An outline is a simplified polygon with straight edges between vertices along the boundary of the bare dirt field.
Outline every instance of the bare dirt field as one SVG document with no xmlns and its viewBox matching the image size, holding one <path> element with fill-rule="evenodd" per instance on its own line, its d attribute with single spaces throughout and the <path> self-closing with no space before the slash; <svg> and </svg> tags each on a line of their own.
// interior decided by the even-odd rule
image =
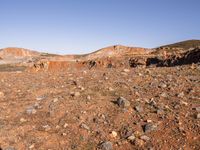
<svg viewBox="0 0 200 150">
<path fill-rule="evenodd" d="M 94 68 L 90 69 L 84 68 L 65 71 L 44 71 L 34 72 L 22 71 L 0 72 L 0 148 L 4 150 L 24 150 L 28 149 L 39 150 L 91 150 L 95 149 L 110 150 L 131 150 L 136 149 L 163 150 L 200 150 L 200 65 L 184 65 L 182 66 L 169 67 L 129 68 Z"/>
</svg>

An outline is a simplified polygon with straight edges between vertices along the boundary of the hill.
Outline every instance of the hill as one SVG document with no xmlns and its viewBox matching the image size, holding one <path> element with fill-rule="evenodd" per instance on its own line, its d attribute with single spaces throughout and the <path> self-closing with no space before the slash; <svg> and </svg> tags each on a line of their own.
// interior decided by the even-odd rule
<svg viewBox="0 0 200 150">
<path fill-rule="evenodd" d="M 179 48 L 184 49 L 195 48 L 200 46 L 200 40 L 188 40 L 184 41 L 172 44 L 161 46 L 158 48 Z"/>
<path fill-rule="evenodd" d="M 130 47 L 119 45 L 113 45 L 115 46 L 111 46 L 104 48 L 103 48 L 94 52 L 88 54 L 84 56 L 84 58 L 89 59 L 103 58 L 110 57 L 120 57 L 132 55 L 144 55 L 149 53 L 149 50 L 145 48 L 134 47 Z"/>
<path fill-rule="evenodd" d="M 8 47 L 10 48 L 5 48 L 0 50 L 0 57 L 4 58 L 8 58 L 15 57 L 13 58 L 25 57 L 29 57 L 38 56 L 41 54 L 38 52 L 27 49 L 22 48 Z"/>
</svg>

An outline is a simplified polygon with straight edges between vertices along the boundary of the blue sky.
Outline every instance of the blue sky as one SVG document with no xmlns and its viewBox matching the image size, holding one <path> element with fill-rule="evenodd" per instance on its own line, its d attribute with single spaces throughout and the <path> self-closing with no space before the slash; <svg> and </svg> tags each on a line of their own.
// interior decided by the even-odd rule
<svg viewBox="0 0 200 150">
<path fill-rule="evenodd" d="M 151 48 L 161 45 L 189 39 L 200 39 L 200 0 L 0 0 L 0 48 L 9 47 L 22 47 L 51 53 L 70 54 L 78 53 L 78 54 L 91 52 L 100 48 L 112 45 L 119 44 L 130 46 L 135 46 Z"/>
</svg>

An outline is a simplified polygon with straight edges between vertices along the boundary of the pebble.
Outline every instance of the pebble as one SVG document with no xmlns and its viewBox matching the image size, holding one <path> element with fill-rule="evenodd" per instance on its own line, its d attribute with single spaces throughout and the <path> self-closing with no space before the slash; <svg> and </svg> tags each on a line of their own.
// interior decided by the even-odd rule
<svg viewBox="0 0 200 150">
<path fill-rule="evenodd" d="M 148 136 L 144 135 L 143 135 L 139 138 L 145 141 L 149 141 L 150 139 Z"/>
<path fill-rule="evenodd" d="M 110 137 L 116 138 L 117 136 L 117 132 L 113 131 L 112 131 L 110 135 L 112 136 Z"/>
<path fill-rule="evenodd" d="M 48 131 L 52 128 L 48 125 L 44 125 L 43 128 L 46 130 L 44 131 Z"/>
<path fill-rule="evenodd" d="M 134 144 L 139 147 L 143 147 L 144 145 L 144 141 L 140 139 L 135 139 Z"/>
<path fill-rule="evenodd" d="M 44 98 L 46 98 L 43 94 L 43 96 L 40 96 L 35 99 L 39 101 L 46 99 Z"/>
<path fill-rule="evenodd" d="M 110 91 L 114 91 L 114 89 L 110 87 L 107 89 Z"/>
<path fill-rule="evenodd" d="M 113 150 L 113 147 L 111 142 L 109 141 L 105 141 L 107 142 L 103 142 L 100 146 L 99 148 L 102 150 Z"/>
<path fill-rule="evenodd" d="M 77 87 L 82 91 L 86 90 L 85 89 L 85 88 L 81 86 Z"/>
<path fill-rule="evenodd" d="M 54 98 L 53 101 L 54 103 L 58 102 L 58 98 Z"/>
<path fill-rule="evenodd" d="M 17 150 L 13 147 L 9 147 L 11 146 L 7 147 L 4 149 L 2 150 Z"/>
<path fill-rule="evenodd" d="M 123 72 L 127 72 L 127 73 L 131 71 L 128 69 L 124 69 Z"/>
<path fill-rule="evenodd" d="M 90 128 L 85 124 L 83 123 L 79 126 L 82 128 L 88 130 L 90 130 Z"/>
<path fill-rule="evenodd" d="M 180 103 L 183 105 L 188 106 L 188 103 L 184 101 L 181 100 Z"/>
<path fill-rule="evenodd" d="M 197 112 L 200 112 L 200 107 L 197 107 L 195 108 Z"/>
<path fill-rule="evenodd" d="M 66 122 L 63 127 L 66 128 L 68 127 L 68 124 Z"/>
<path fill-rule="evenodd" d="M 4 93 L 2 92 L 0 92 L 0 98 L 3 97 L 4 97 Z"/>
<path fill-rule="evenodd" d="M 21 123 L 28 121 L 26 119 L 22 118 L 20 118 L 20 122 L 23 122 Z"/>
<path fill-rule="evenodd" d="M 29 146 L 29 149 L 32 149 L 36 146 L 33 144 Z"/>
<path fill-rule="evenodd" d="M 168 86 L 166 84 L 162 83 L 158 86 L 161 88 L 166 88 Z"/>
<path fill-rule="evenodd" d="M 128 107 L 130 106 L 130 102 L 126 99 L 122 97 L 120 97 L 118 98 L 116 104 L 117 102 L 118 106 L 123 108 Z"/>
<path fill-rule="evenodd" d="M 70 95 L 74 97 L 76 97 L 80 96 L 80 92 L 71 92 Z"/>
<path fill-rule="evenodd" d="M 87 99 L 87 100 L 91 100 L 91 98 L 88 94 Z"/>
<path fill-rule="evenodd" d="M 141 106 L 137 106 L 136 105 L 135 110 L 140 113 L 143 112 L 143 108 Z"/>
<path fill-rule="evenodd" d="M 152 123 L 147 123 L 144 127 L 144 132 L 147 133 L 153 131 L 157 129 L 157 126 Z"/>
<path fill-rule="evenodd" d="M 182 92 L 178 94 L 177 97 L 182 98 L 184 97 L 184 92 Z"/>
<path fill-rule="evenodd" d="M 26 110 L 27 114 L 31 115 L 29 114 L 35 114 L 37 112 L 35 108 L 34 107 L 30 107 Z"/>
<path fill-rule="evenodd" d="M 196 119 L 200 119 L 200 114 L 199 112 L 196 116 Z"/>
<path fill-rule="evenodd" d="M 127 138 L 128 140 L 132 142 L 133 141 L 137 138 L 132 134 L 132 135 Z"/>
<path fill-rule="evenodd" d="M 161 97 L 167 98 L 168 97 L 167 93 L 163 93 L 162 92 Z"/>
</svg>

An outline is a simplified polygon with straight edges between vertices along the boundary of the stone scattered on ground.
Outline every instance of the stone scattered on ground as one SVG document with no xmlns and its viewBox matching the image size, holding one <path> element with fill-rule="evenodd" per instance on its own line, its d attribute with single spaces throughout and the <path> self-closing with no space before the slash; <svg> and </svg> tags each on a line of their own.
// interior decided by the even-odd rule
<svg viewBox="0 0 200 150">
<path fill-rule="evenodd" d="M 119 107 L 125 108 L 130 106 L 130 102 L 126 99 L 123 97 L 119 97 L 116 102 L 117 103 Z"/>
<path fill-rule="evenodd" d="M 99 148 L 102 150 L 113 150 L 113 147 L 111 142 L 107 141 L 102 143 L 101 143 Z"/>
</svg>

